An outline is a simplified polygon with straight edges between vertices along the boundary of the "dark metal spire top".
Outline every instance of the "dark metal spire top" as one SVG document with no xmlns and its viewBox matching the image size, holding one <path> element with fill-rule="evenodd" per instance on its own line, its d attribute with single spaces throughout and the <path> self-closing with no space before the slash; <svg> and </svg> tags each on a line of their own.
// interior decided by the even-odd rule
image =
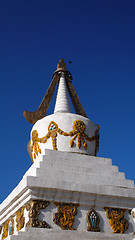
<svg viewBox="0 0 135 240">
<path fill-rule="evenodd" d="M 64 63 L 64 59 L 61 59 L 58 64 L 57 67 L 57 71 L 59 71 L 66 70 L 67 72 L 65 61 Z"/>
<path fill-rule="evenodd" d="M 60 72 L 64 72 L 70 75 L 72 74 L 67 70 L 66 65 L 64 61 L 64 59 L 60 59 L 60 60 L 57 66 L 57 70 L 53 73 L 55 74 Z"/>
</svg>

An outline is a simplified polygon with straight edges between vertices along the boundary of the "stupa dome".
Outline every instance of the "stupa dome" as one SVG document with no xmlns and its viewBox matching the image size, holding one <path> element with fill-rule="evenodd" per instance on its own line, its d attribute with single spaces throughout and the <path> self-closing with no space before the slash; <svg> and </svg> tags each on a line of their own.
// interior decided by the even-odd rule
<svg viewBox="0 0 135 240">
<path fill-rule="evenodd" d="M 45 96 L 40 106 L 37 111 L 31 112 L 25 111 L 24 115 L 29 122 L 34 123 L 31 133 L 31 139 L 29 143 L 28 148 L 30 154 L 33 161 L 38 160 L 45 153 L 45 149 L 50 149 L 54 150 L 79 153 L 83 154 L 87 154 L 96 156 L 98 150 L 99 140 L 99 125 L 95 125 L 92 121 L 89 120 L 82 106 L 75 90 L 71 82 L 72 78 L 71 73 L 67 71 L 66 66 L 62 58 L 58 64 L 57 69 L 53 75 L 53 79 Z M 53 114 L 46 116 L 46 111 L 47 111 L 55 88 L 58 82 L 58 88 L 55 106 Z M 71 113 L 70 102 L 68 92 L 69 92 L 76 114 Z"/>
</svg>

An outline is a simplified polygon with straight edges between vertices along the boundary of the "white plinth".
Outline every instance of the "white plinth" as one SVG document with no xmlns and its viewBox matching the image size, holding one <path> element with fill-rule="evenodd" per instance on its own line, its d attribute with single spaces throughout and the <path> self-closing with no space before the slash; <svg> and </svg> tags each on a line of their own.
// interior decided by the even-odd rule
<svg viewBox="0 0 135 240">
<path fill-rule="evenodd" d="M 112 165 L 111 159 L 90 156 L 82 154 L 56 151 L 46 149 L 41 159 L 35 162 L 25 174 L 23 178 L 19 184 L 0 206 L 0 223 L 1 225 L 12 216 L 15 216 L 16 211 L 27 204 L 31 199 L 49 201 L 50 203 L 45 210 L 41 210 L 40 220 L 45 220 L 51 227 L 51 229 L 45 229 L 29 228 L 25 226 L 22 230 L 18 232 L 15 229 L 15 235 L 9 237 L 8 239 L 19 240 L 29 239 L 36 240 L 50 240 L 57 239 L 61 240 L 72 239 L 76 240 L 95 239 L 121 239 L 121 240 L 134 238 L 133 233 L 135 230 L 133 221 L 129 212 L 134 207 L 135 199 L 135 194 L 134 181 L 126 180 L 124 174 L 119 172 L 117 167 Z M 57 208 L 54 202 L 75 203 L 79 204 L 73 227 L 77 230 L 75 231 L 67 230 L 63 230 L 53 222 L 53 213 L 57 213 Z M 111 207 L 125 209 L 125 217 L 129 222 L 129 227 L 124 234 L 112 234 L 112 230 L 105 212 L 104 207 Z M 94 208 L 100 217 L 100 233 L 96 233 L 88 232 L 87 229 L 86 215 L 91 208 Z M 28 221 L 28 213 L 25 209 L 25 225 Z"/>
<path fill-rule="evenodd" d="M 118 234 L 110 234 L 100 233 L 88 232 L 84 231 L 80 232 L 67 230 L 63 231 L 53 230 L 44 229 L 30 228 L 26 228 L 24 233 L 20 231 L 17 236 L 12 236 L 7 238 L 7 240 L 47 240 L 129 240 L 134 239 L 132 234 L 129 235 L 125 234 L 120 235 Z"/>
</svg>

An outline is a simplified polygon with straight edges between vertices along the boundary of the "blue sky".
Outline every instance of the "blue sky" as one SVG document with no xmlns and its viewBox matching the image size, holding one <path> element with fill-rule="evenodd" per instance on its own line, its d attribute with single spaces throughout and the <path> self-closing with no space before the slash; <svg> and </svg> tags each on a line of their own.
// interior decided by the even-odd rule
<svg viewBox="0 0 135 240">
<path fill-rule="evenodd" d="M 127 179 L 135 180 L 134 168 L 135 164 L 135 129 L 134 125 L 135 121 L 135 0 L 86 0 L 88 1 L 73 0 L 65 1 L 31 0 L 24 1 L 6 0 L 1 2 L 0 11 L 0 77 L 1 81 L 0 94 L 0 100 L 1 116 L 0 120 L 1 132 L 0 148 L 1 158 L 1 170 L 0 179 L 1 185 L 0 202 L 3 201 L 19 182 L 32 163 L 27 152 L 27 145 L 32 125 L 26 121 L 23 115 L 23 110 L 35 111 L 41 102 L 51 81 L 52 74 L 56 69 L 57 64 L 60 59 L 64 57 L 68 70 L 73 74 L 73 84 L 76 90 L 87 115 L 93 122 L 101 126 L 100 133 L 100 148 L 97 156 L 112 158 L 113 165 L 119 166 L 119 170 L 125 173 Z M 53 101 L 47 114 L 53 113 Z M 72 61 L 71 65 L 68 61 Z"/>
</svg>

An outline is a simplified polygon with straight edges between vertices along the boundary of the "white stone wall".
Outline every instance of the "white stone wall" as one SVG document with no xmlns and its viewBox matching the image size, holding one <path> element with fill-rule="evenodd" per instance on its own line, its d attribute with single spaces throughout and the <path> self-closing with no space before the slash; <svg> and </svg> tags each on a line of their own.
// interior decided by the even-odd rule
<svg viewBox="0 0 135 240">
<path fill-rule="evenodd" d="M 135 199 L 134 181 L 126 180 L 124 174 L 119 172 L 117 167 L 112 165 L 112 161 L 111 159 L 96 157 L 80 154 L 48 150 L 45 150 L 45 155 L 39 160 L 34 163 L 26 173 L 21 181 L 18 185 L 0 206 L 0 226 L 7 220 L 14 216 L 15 220 L 16 213 L 20 208 L 25 206 L 29 201 L 34 199 L 48 201 L 51 203 L 44 209 L 40 210 L 39 220 L 45 220 L 51 227 L 51 229 L 47 229 L 35 230 L 40 237 L 39 239 L 42 240 L 42 231 L 44 230 L 47 235 L 50 234 L 51 238 L 45 238 L 50 240 L 54 239 L 55 232 L 57 232 L 57 239 L 68 239 L 68 234 L 53 222 L 53 214 L 57 212 L 57 208 L 54 202 L 65 203 L 74 203 L 79 204 L 78 210 L 73 227 L 77 229 L 76 233 L 72 233 L 73 239 L 77 239 L 77 235 L 81 237 L 83 232 L 86 238 L 78 238 L 80 240 L 88 239 L 89 234 L 97 237 L 92 239 L 99 239 L 99 232 L 95 235 L 87 232 L 87 227 L 86 216 L 88 211 L 92 208 L 96 210 L 100 218 L 100 225 L 99 225 L 103 238 L 100 239 L 112 239 L 112 230 L 109 224 L 109 220 L 106 216 L 105 207 L 125 209 L 127 211 L 124 213 L 125 219 L 129 220 L 129 228 L 125 232 L 125 234 L 117 234 L 119 240 L 127 240 L 135 231 L 133 220 L 129 212 L 134 207 Z M 24 228 L 18 232 L 16 230 L 16 219 L 15 222 L 15 233 L 17 237 L 12 239 L 17 240 L 19 236 L 23 240 L 22 233 L 24 233 L 29 236 L 34 230 L 30 228 Z M 25 209 L 25 224 L 29 221 L 28 213 Z M 62 234 L 60 238 L 59 232 Z M 61 237 L 66 235 L 66 238 Z M 26 237 L 25 239 L 30 239 Z"/>
<path fill-rule="evenodd" d="M 73 226 L 77 231 L 78 232 L 88 232 L 87 229 L 87 225 L 86 216 L 89 210 L 92 208 L 97 212 L 100 219 L 99 227 L 100 229 L 100 233 L 112 234 L 112 229 L 109 223 L 109 219 L 106 217 L 106 213 L 104 209 L 102 208 L 90 206 L 85 205 L 83 206 L 80 205 L 77 209 L 77 213 L 75 216 L 75 220 Z M 53 222 L 53 214 L 57 212 L 57 208 L 55 204 L 52 202 L 44 209 L 40 210 L 40 214 L 38 218 L 39 220 L 44 221 L 45 221 L 51 226 L 50 231 L 55 230 L 56 231 L 64 231 L 57 225 Z M 129 213 L 129 211 L 126 211 L 123 217 L 129 221 L 129 226 L 128 230 L 125 231 L 124 235 L 127 234 L 127 236 L 135 231 L 135 227 L 132 220 L 131 216 Z M 26 223 L 27 223 L 29 219 L 28 215 L 28 211 L 25 209 L 24 215 L 25 219 L 25 226 L 19 231 L 24 232 L 26 231 Z M 14 216 L 14 235 L 18 235 L 18 233 L 16 229 L 16 216 Z M 2 239 L 2 236 L 3 230 L 0 236 L 0 239 Z M 124 234 L 117 234 L 118 236 L 121 235 L 121 236 Z M 49 231 L 49 230 L 45 229 L 48 231 Z"/>
</svg>

